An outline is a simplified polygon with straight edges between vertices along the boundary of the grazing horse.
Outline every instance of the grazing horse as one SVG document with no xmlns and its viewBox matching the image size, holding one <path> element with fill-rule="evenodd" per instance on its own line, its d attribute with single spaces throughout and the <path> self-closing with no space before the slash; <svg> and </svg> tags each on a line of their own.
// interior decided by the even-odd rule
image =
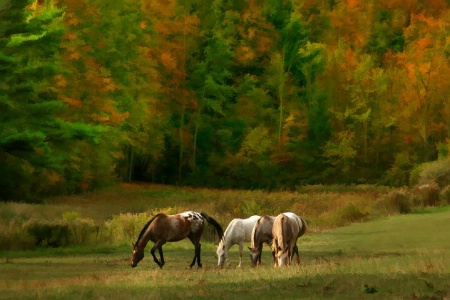
<svg viewBox="0 0 450 300">
<path fill-rule="evenodd" d="M 266 243 L 270 246 L 272 243 L 273 237 L 272 233 L 272 229 L 275 217 L 266 215 L 258 219 L 254 226 L 252 230 L 251 239 L 251 245 L 248 250 L 252 251 L 250 255 L 252 266 L 256 266 L 261 264 L 261 259 L 263 244 Z M 272 252 L 273 257 L 275 264 L 275 259 L 274 252 Z"/>
<path fill-rule="evenodd" d="M 131 266 L 136 267 L 140 260 L 144 259 L 144 250 L 149 240 L 155 243 L 150 251 L 156 264 L 162 269 L 164 262 L 162 247 L 166 242 L 174 242 L 189 238 L 195 247 L 193 262 L 188 266 L 191 267 L 197 262 L 198 267 L 202 267 L 200 255 L 201 249 L 200 239 L 204 229 L 206 221 L 216 229 L 220 240 L 223 235 L 223 229 L 217 221 L 203 212 L 186 211 L 175 215 L 168 215 L 161 213 L 155 216 L 143 227 L 135 244 L 133 244 L 133 252 Z M 159 252 L 160 260 L 158 260 L 155 254 L 156 249 Z"/>
<path fill-rule="evenodd" d="M 228 252 L 229 248 L 235 244 L 239 245 L 240 258 L 238 267 L 240 267 L 242 263 L 242 257 L 243 247 L 244 242 L 249 242 L 251 238 L 251 233 L 255 223 L 261 217 L 255 215 L 246 219 L 234 218 L 229 224 L 225 231 L 224 235 L 219 244 L 216 252 L 218 260 L 218 266 L 223 267 L 224 263 L 228 258 Z"/>
<path fill-rule="evenodd" d="M 305 221 L 294 213 L 289 212 L 280 214 L 275 218 L 272 230 L 273 240 L 272 245 L 272 249 L 275 254 L 277 261 L 277 266 L 290 265 L 293 257 L 294 253 L 297 254 L 297 263 L 300 262 L 297 245 L 297 239 L 305 233 L 307 228 Z"/>
</svg>

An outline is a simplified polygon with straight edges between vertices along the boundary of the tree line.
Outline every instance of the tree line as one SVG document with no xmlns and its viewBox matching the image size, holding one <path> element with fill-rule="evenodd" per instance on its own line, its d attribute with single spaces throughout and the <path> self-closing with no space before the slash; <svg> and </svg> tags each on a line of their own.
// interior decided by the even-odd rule
<svg viewBox="0 0 450 300">
<path fill-rule="evenodd" d="M 409 175 L 414 166 L 448 155 L 450 129 L 449 1 L 393 0 L 348 1 L 290 0 L 126 0 L 113 2 L 102 0 L 0 0 L 0 199 L 33 199 L 49 195 L 77 193 L 101 187 L 115 181 L 139 181 L 223 188 L 290 189 L 303 184 L 357 183 L 408 184 Z"/>
</svg>

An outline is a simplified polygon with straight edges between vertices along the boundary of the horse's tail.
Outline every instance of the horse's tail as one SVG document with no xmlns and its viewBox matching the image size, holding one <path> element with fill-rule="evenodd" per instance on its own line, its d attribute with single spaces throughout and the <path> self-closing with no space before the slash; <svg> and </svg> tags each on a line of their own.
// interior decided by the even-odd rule
<svg viewBox="0 0 450 300">
<path fill-rule="evenodd" d="M 224 233 L 222 228 L 220 224 L 214 219 L 205 213 L 204 212 L 200 212 L 201 216 L 206 219 L 208 223 L 212 225 L 216 230 L 218 234 L 219 242 L 222 238 Z"/>
<path fill-rule="evenodd" d="M 285 217 L 284 213 L 281 219 L 281 225 L 279 239 L 279 244 L 281 244 L 281 248 L 284 250 L 285 245 L 288 245 L 285 242 L 284 237 L 288 221 L 286 215 Z"/>
<path fill-rule="evenodd" d="M 303 236 L 306 232 L 307 228 L 307 225 L 303 218 L 299 217 L 299 218 L 301 222 L 301 226 L 300 231 L 298 237 L 299 237 Z"/>
</svg>

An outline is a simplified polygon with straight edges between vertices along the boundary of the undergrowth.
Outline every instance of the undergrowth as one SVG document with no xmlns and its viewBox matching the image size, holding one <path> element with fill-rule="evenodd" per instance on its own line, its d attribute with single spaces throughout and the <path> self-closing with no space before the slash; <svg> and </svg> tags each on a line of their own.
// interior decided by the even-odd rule
<svg viewBox="0 0 450 300">
<path fill-rule="evenodd" d="M 62 197 L 47 199 L 44 204 L 0 203 L 0 250 L 31 249 L 38 247 L 52 247 L 84 245 L 93 245 L 103 242 L 114 244 L 134 242 L 141 229 L 150 218 L 159 212 L 173 214 L 187 210 L 204 211 L 217 220 L 224 228 L 235 217 L 245 218 L 252 215 L 276 215 L 282 212 L 291 211 L 303 217 L 307 222 L 310 231 L 320 231 L 324 229 L 343 226 L 355 222 L 362 222 L 389 215 L 410 213 L 418 209 L 432 205 L 447 204 L 448 187 L 439 193 L 433 186 L 410 190 L 404 188 L 398 189 L 366 185 L 356 186 L 313 186 L 305 187 L 293 192 L 278 192 L 198 189 L 156 185 L 127 184 L 80 196 Z M 213 239 L 212 235 L 204 234 L 208 238 Z"/>
</svg>

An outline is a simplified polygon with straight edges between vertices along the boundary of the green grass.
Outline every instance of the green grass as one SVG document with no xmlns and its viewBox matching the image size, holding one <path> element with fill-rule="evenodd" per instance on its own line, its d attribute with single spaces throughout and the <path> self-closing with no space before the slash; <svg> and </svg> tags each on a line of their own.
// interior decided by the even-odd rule
<svg viewBox="0 0 450 300">
<path fill-rule="evenodd" d="M 90 247 L 59 249 L 40 249 L 36 251 L 15 251 L 0 252 L 0 299 L 203 299 L 329 299 L 443 299 L 450 297 L 450 241 L 447 230 L 450 219 L 450 206 L 437 208 L 429 208 L 424 212 L 409 215 L 393 216 L 366 223 L 360 223 L 332 230 L 308 234 L 298 240 L 302 264 L 285 268 L 273 268 L 270 264 L 270 254 L 266 246 L 263 255 L 263 265 L 258 268 L 251 268 L 246 248 L 244 255 L 244 266 L 240 269 L 235 268 L 238 262 L 238 248 L 234 246 L 229 253 L 231 266 L 224 269 L 216 268 L 215 245 L 203 241 L 202 248 L 203 269 L 186 269 L 193 257 L 193 247 L 188 241 L 166 244 L 164 250 L 166 265 L 160 270 L 152 260 L 147 245 L 146 256 L 136 269 L 128 266 L 131 253 L 131 245 L 124 244 L 119 246 L 101 245 Z"/>
</svg>

